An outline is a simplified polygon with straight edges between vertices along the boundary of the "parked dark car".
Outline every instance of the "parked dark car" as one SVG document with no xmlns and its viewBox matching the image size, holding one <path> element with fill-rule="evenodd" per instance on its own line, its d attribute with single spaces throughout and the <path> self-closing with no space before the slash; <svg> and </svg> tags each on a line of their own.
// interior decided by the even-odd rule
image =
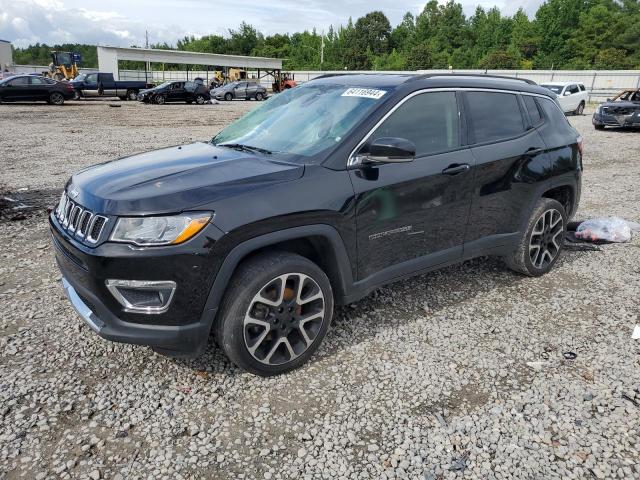
<svg viewBox="0 0 640 480">
<path fill-rule="evenodd" d="M 65 292 L 86 323 L 99 335 L 109 340 L 153 346 L 156 352 L 176 356 L 194 356 L 204 351 L 210 332 L 233 362 L 251 372 L 266 376 L 288 371 L 306 362 L 319 345 L 331 322 L 334 305 L 351 304 L 384 284 L 483 255 L 501 256 L 512 270 L 534 277 L 549 272 L 561 254 L 567 222 L 577 209 L 581 191 L 582 141 L 548 91 L 528 81 L 496 77 L 451 75 L 351 75 L 322 77 L 281 93 L 222 130 L 209 142 L 167 148 L 97 165 L 75 174 L 67 183 L 58 206 L 49 218 Z"/>
<path fill-rule="evenodd" d="M 606 126 L 623 127 L 640 127 L 640 89 L 629 89 L 621 92 L 612 99 L 609 99 L 598 106 L 592 118 L 592 122 L 596 130 L 603 130 Z"/>
<path fill-rule="evenodd" d="M 147 103 L 163 104 L 169 102 L 181 102 L 201 104 L 207 103 L 210 99 L 209 90 L 202 84 L 190 81 L 168 81 L 154 88 L 142 91 L 138 96 L 138 100 Z"/>
<path fill-rule="evenodd" d="M 146 81 L 124 81 L 114 80 L 112 73 L 96 72 L 98 73 L 79 74 L 71 83 L 75 90 L 77 99 L 83 97 L 118 97 L 123 100 L 136 100 L 138 93 L 149 86 Z"/>
<path fill-rule="evenodd" d="M 225 100 L 230 101 L 234 99 L 241 99 L 245 100 L 254 99 L 260 101 L 268 97 L 266 88 L 256 82 L 244 81 L 236 81 L 215 89 L 211 90 L 211 98 L 218 100 Z"/>
<path fill-rule="evenodd" d="M 31 75 L 16 75 L 0 81 L 0 102 L 29 101 L 45 101 L 50 104 L 58 105 L 62 105 L 66 99 L 70 99 L 74 97 L 74 88 L 67 82 L 60 82 L 46 77 Z"/>
</svg>

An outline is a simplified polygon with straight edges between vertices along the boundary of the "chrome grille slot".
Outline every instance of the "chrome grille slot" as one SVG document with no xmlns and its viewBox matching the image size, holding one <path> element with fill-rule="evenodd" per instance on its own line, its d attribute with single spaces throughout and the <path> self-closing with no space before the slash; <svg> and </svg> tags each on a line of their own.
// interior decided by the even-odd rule
<svg viewBox="0 0 640 480">
<path fill-rule="evenodd" d="M 101 238 L 104 227 L 108 220 L 106 216 L 97 215 L 69 199 L 70 198 L 64 192 L 54 213 L 60 224 L 63 229 L 81 238 L 84 238 L 87 243 L 97 243 Z"/>
</svg>

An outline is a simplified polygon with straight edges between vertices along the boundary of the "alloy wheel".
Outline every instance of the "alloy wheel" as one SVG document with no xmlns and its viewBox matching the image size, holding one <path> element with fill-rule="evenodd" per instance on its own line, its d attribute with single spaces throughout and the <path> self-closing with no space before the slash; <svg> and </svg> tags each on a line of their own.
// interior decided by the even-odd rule
<svg viewBox="0 0 640 480">
<path fill-rule="evenodd" d="M 542 269 L 552 262 L 556 258 L 560 251 L 563 240 L 562 236 L 564 232 L 564 221 L 561 213 L 555 209 L 549 209 L 542 214 L 537 221 L 532 231 L 529 246 L 529 254 L 531 262 L 535 268 Z"/>
<path fill-rule="evenodd" d="M 196 103 L 200 105 L 204 104 L 205 103 L 205 99 L 204 96 L 200 95 L 199 94 L 196 98 Z"/>
<path fill-rule="evenodd" d="M 292 361 L 301 355 L 311 346 L 321 330 L 325 317 L 325 299 L 322 290 L 314 279 L 302 273 L 288 273 L 274 278 L 265 285 L 253 297 L 246 312 L 244 320 L 244 342 L 249 353 L 261 363 L 269 365 L 281 365 Z"/>
<path fill-rule="evenodd" d="M 60 105 L 64 102 L 64 98 L 62 94 L 55 92 L 53 94 L 52 92 L 50 99 L 52 103 L 56 105 Z"/>
</svg>

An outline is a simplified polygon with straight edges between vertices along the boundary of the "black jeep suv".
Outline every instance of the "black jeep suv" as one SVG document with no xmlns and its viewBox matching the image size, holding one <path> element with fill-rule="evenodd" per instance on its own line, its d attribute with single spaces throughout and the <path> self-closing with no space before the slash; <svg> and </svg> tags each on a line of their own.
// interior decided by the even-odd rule
<svg viewBox="0 0 640 480">
<path fill-rule="evenodd" d="M 221 131 L 209 142 L 167 148 L 87 168 L 71 177 L 50 220 L 57 258 L 69 298 L 88 326 L 108 340 L 149 345 L 162 354 L 192 356 L 203 352 L 211 331 L 228 357 L 239 366 L 258 375 L 274 375 L 302 365 L 318 347 L 331 322 L 334 305 L 354 302 L 381 285 L 481 255 L 500 255 L 511 269 L 534 277 L 550 270 L 560 255 L 568 218 L 575 212 L 580 198 L 582 141 L 547 90 L 527 81 L 485 76 L 443 75 L 345 75 L 323 77 L 273 97 Z"/>
</svg>

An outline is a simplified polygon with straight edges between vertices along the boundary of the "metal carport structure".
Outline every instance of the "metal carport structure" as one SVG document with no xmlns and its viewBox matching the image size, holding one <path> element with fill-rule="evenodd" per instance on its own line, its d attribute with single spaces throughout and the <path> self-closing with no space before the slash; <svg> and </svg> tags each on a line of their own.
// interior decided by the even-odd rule
<svg viewBox="0 0 640 480">
<path fill-rule="evenodd" d="M 123 60 L 140 61 L 148 63 L 190 64 L 197 65 L 223 67 L 227 68 L 232 67 L 246 69 L 257 69 L 259 78 L 261 69 L 268 75 L 278 75 L 282 68 L 282 60 L 274 58 L 215 54 L 172 50 L 99 46 L 97 48 L 99 70 L 103 72 L 112 72 L 115 79 L 119 80 L 119 70 L 118 61 Z"/>
</svg>

